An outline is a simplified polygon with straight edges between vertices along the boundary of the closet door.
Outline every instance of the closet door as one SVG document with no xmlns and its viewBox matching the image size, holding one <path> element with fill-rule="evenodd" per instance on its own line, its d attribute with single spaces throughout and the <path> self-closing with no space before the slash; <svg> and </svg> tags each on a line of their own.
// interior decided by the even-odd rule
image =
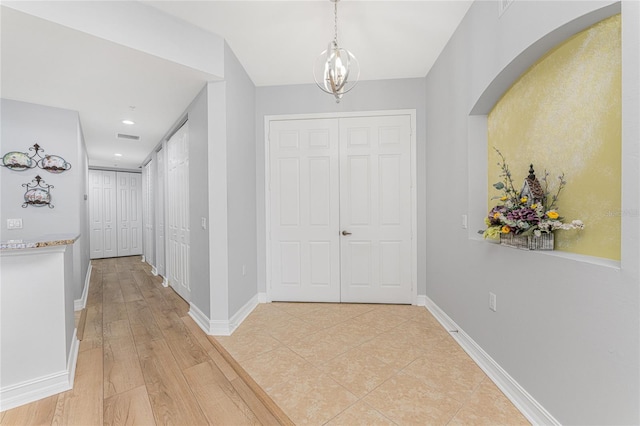
<svg viewBox="0 0 640 426">
<path fill-rule="evenodd" d="M 142 176 L 143 214 L 143 250 L 145 261 L 149 264 L 153 266 L 155 272 L 155 255 L 154 232 L 154 197 L 155 163 L 151 159 L 143 168 Z"/>
<path fill-rule="evenodd" d="M 385 303 L 412 303 L 412 262 L 411 143 L 411 123 L 409 115 L 326 119 L 271 121 L 269 136 L 269 253 L 270 295 L 273 301 Z"/>
<path fill-rule="evenodd" d="M 341 301 L 365 303 L 412 303 L 411 262 L 411 151 L 410 116 L 403 116 L 345 118 L 340 120 L 340 167 L 341 187 L 340 191 L 341 255 Z"/>
<path fill-rule="evenodd" d="M 142 229 L 141 206 L 142 202 L 141 191 L 142 187 L 141 180 L 141 174 L 137 173 L 121 172 L 116 172 L 117 184 L 117 222 L 118 234 L 117 239 L 118 245 L 117 256 L 125 256 L 138 255 L 142 254 Z"/>
<path fill-rule="evenodd" d="M 190 283 L 189 270 L 190 248 L 189 199 L 189 155 L 188 122 L 173 135 L 167 143 L 168 158 L 167 181 L 168 186 L 166 194 L 167 198 L 167 236 L 168 240 L 167 247 L 167 276 L 169 283 L 183 299 L 190 302 Z"/>
<path fill-rule="evenodd" d="M 270 211 L 271 299 L 281 301 L 340 302 L 339 233 L 339 167 L 338 124 L 337 120 L 318 119 L 314 120 L 292 120 L 271 122 L 269 142 L 270 148 Z"/>
<path fill-rule="evenodd" d="M 165 199 L 164 195 L 165 185 L 165 165 L 164 150 L 162 149 L 157 152 L 156 159 L 156 179 L 154 187 L 154 210 L 156 227 L 155 230 L 155 237 L 156 249 L 155 254 L 156 268 L 159 275 L 166 276 L 165 263 L 165 224 L 164 219 Z"/>
<path fill-rule="evenodd" d="M 116 237 L 117 225 L 116 216 L 117 212 L 116 205 L 116 173 L 111 171 L 89 170 L 89 189 L 90 211 L 90 259 L 114 257 L 117 256 L 117 246 Z"/>
</svg>

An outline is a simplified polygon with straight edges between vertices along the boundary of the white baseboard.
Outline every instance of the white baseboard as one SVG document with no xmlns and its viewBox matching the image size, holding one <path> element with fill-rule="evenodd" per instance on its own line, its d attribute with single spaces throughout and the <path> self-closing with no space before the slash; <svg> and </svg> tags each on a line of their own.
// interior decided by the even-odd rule
<svg viewBox="0 0 640 426">
<path fill-rule="evenodd" d="M 150 265 L 152 266 L 151 273 L 155 276 L 159 275 L 158 274 L 158 272 L 156 266 Z"/>
<path fill-rule="evenodd" d="M 146 262 L 146 260 L 144 255 L 141 255 L 141 262 L 147 263 Z"/>
<path fill-rule="evenodd" d="M 426 306 L 426 302 L 427 296 L 425 295 L 417 295 L 414 302 L 414 305 L 421 306 Z"/>
<path fill-rule="evenodd" d="M 66 370 L 33 379 L 0 389 L 0 411 L 5 411 L 26 404 L 60 393 L 72 389 L 74 380 L 79 348 L 79 341 L 76 336 L 76 330 L 74 330 Z"/>
<path fill-rule="evenodd" d="M 87 301 L 90 282 L 90 278 L 92 270 L 92 266 L 90 262 L 89 264 L 85 278 L 84 289 L 83 287 L 83 292 L 80 299 L 74 300 L 74 310 L 79 311 L 83 310 L 86 306 Z"/>
<path fill-rule="evenodd" d="M 234 314 L 230 319 L 231 333 L 237 329 L 240 325 L 259 304 L 259 295 L 257 294 L 253 297 Z"/>
<path fill-rule="evenodd" d="M 446 330 L 456 330 L 458 331 L 449 333 L 454 339 L 498 387 L 532 424 L 537 425 L 560 425 L 560 423 L 521 386 L 466 333 L 441 309 L 428 297 L 424 295 L 426 304 L 425 306 Z"/>
<path fill-rule="evenodd" d="M 228 320 L 211 320 L 194 305 L 190 303 L 190 309 L 189 314 L 192 318 L 206 334 L 216 336 L 230 336 L 246 318 L 255 308 L 259 303 L 259 295 L 257 295 L 252 298 L 242 307 Z"/>
<path fill-rule="evenodd" d="M 258 303 L 269 303 L 272 301 L 268 300 L 267 293 L 265 292 L 261 292 L 257 294 L 258 298 Z"/>
<path fill-rule="evenodd" d="M 163 276 L 162 286 L 166 288 L 169 286 L 168 280 L 167 278 Z"/>
</svg>

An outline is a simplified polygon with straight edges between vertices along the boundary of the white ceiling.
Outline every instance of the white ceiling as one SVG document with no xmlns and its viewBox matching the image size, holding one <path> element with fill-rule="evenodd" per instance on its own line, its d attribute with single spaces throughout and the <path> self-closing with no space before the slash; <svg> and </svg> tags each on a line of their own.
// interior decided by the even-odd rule
<svg viewBox="0 0 640 426">
<path fill-rule="evenodd" d="M 2 6 L 1 95 L 5 98 L 76 110 L 80 115 L 91 165 L 124 168 L 137 168 L 208 80 L 216 77 L 200 71 Z M 248 1 L 144 1 L 147 5 L 200 28 L 225 38 L 256 86 L 313 83 L 312 68 L 314 59 L 333 38 L 333 4 L 329 1 Z M 342 0 L 338 5 L 339 44 L 354 53 L 360 61 L 362 80 L 424 77 L 473 1 L 408 1 Z M 139 142 L 121 141 L 115 138 L 116 132 L 142 136 Z M 132 127 L 120 123 L 127 117 L 137 122 Z"/>
</svg>

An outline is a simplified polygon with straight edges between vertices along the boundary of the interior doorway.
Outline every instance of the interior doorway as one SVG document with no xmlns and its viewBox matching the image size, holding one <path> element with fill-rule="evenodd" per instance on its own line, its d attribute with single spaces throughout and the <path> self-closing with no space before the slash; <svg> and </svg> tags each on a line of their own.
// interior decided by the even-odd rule
<svg viewBox="0 0 640 426">
<path fill-rule="evenodd" d="M 267 244 L 268 298 L 277 301 L 347 302 L 370 303 L 413 303 L 415 299 L 415 153 L 414 132 L 415 112 L 336 117 L 270 118 L 267 125 Z"/>
</svg>

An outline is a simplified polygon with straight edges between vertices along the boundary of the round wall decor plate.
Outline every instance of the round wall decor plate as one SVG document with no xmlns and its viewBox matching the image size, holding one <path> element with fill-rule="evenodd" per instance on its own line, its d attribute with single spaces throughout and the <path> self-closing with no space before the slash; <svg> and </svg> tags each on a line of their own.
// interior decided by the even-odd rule
<svg viewBox="0 0 640 426">
<path fill-rule="evenodd" d="M 34 167 L 35 165 L 32 159 L 26 154 L 22 152 L 14 152 L 16 151 L 5 154 L 2 158 L 2 161 L 4 166 L 10 169 L 19 171 L 29 169 Z"/>
<path fill-rule="evenodd" d="M 51 196 L 49 192 L 43 189 L 37 188 L 33 188 L 35 189 L 30 189 L 24 194 L 24 198 L 27 204 L 40 207 L 40 206 L 49 205 L 51 201 Z"/>
</svg>

